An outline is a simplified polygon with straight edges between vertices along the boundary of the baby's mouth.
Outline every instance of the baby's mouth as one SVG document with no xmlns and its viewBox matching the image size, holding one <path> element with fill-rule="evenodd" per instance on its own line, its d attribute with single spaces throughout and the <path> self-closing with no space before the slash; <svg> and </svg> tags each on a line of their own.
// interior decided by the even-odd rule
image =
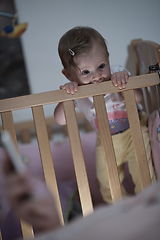
<svg viewBox="0 0 160 240">
<path fill-rule="evenodd" d="M 93 82 L 95 84 L 101 83 L 102 82 L 106 80 L 103 78 L 100 79 Z"/>
</svg>

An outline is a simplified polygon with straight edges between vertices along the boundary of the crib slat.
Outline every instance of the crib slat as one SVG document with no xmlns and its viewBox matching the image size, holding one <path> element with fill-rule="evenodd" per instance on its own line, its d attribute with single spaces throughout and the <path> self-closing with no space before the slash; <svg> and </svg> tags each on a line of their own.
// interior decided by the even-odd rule
<svg viewBox="0 0 160 240">
<path fill-rule="evenodd" d="M 56 90 L 48 92 L 44 92 L 35 94 L 27 95 L 14 98 L 10 98 L 1 100 L 0 111 L 0 112 L 20 109 L 43 105 L 61 102 L 65 100 L 65 101 L 72 100 L 80 98 L 92 97 L 94 95 L 98 95 L 102 94 L 118 92 L 119 90 L 110 82 L 112 81 L 106 81 L 96 85 L 96 89 L 94 85 L 95 84 L 91 84 L 83 86 L 79 86 L 78 91 L 75 95 L 69 94 L 66 95 L 66 91 L 61 89 L 62 90 Z M 140 88 L 148 86 L 157 85 L 160 83 L 158 73 L 151 73 L 153 74 L 148 74 L 139 76 L 131 77 L 127 84 L 126 89 L 127 90 L 135 88 Z"/>
<path fill-rule="evenodd" d="M 63 103 L 67 126 L 70 142 L 72 153 L 74 164 L 77 181 L 82 208 L 83 214 L 85 216 L 90 213 L 93 212 L 93 207 L 90 193 L 88 180 L 85 166 L 81 143 L 76 116 L 75 110 L 74 103 L 73 101 L 69 101 Z"/>
<path fill-rule="evenodd" d="M 25 143 L 30 143 L 31 139 L 31 138 L 30 134 L 29 129 L 23 129 L 21 132 L 22 142 Z"/>
<path fill-rule="evenodd" d="M 94 96 L 94 104 L 95 106 L 98 123 L 101 140 L 103 149 L 104 157 L 106 164 L 106 166 L 108 177 L 110 184 L 111 194 L 113 202 L 114 202 L 122 198 L 122 194 L 120 182 L 119 178 L 118 173 L 115 155 L 113 145 L 112 139 L 111 137 L 109 124 L 108 120 L 108 116 L 106 110 L 105 103 L 103 95 L 99 95 L 101 96 Z"/>
<path fill-rule="evenodd" d="M 8 131 L 11 135 L 13 140 L 15 143 L 15 145 L 18 151 L 18 148 L 16 134 L 14 123 L 12 113 L 11 111 L 7 111 L 9 112 L 1 113 L 2 122 L 3 126 L 3 129 Z"/>
<path fill-rule="evenodd" d="M 46 184 L 48 188 L 53 195 L 55 199 L 59 213 L 60 219 L 61 219 L 61 223 L 64 224 L 63 216 L 61 206 L 58 190 L 53 163 L 52 158 L 50 147 L 47 130 L 44 113 L 43 108 L 43 106 L 37 106 L 32 108 L 33 116 L 34 119 L 37 136 L 40 154 L 45 178 Z"/>
<path fill-rule="evenodd" d="M 24 240 L 25 239 L 27 239 L 31 237 L 31 235 L 33 239 L 34 238 L 34 234 L 33 229 L 29 224 L 21 219 L 21 227 Z"/>
<path fill-rule="evenodd" d="M 144 92 L 143 92 L 145 96 L 146 101 L 146 105 L 148 109 L 148 117 L 153 111 L 152 102 L 150 92 L 149 94 L 149 90 L 147 86 L 145 89 L 144 87 Z"/>
<path fill-rule="evenodd" d="M 2 235 L 0 230 L 0 240 L 2 240 Z"/>
<path fill-rule="evenodd" d="M 151 185 L 151 178 L 150 176 L 148 164 L 145 150 L 143 138 L 140 126 L 140 123 L 137 108 L 135 99 L 134 92 L 133 90 L 127 90 L 129 91 L 124 91 L 124 96 L 127 110 L 129 121 L 132 137 L 134 146 L 137 163 L 138 170 L 141 184 L 142 189 L 143 189 L 149 185 L 150 183 Z"/>
<path fill-rule="evenodd" d="M 18 151 L 18 146 L 17 142 L 15 129 L 13 119 L 12 112 L 10 111 L 2 113 L 1 114 L 2 121 L 3 127 L 3 129 L 8 131 L 10 133 L 13 140 Z M 22 233 L 24 238 L 34 237 L 33 228 L 29 225 L 25 223 L 25 222 L 21 220 L 20 222 L 21 222 Z"/>
<path fill-rule="evenodd" d="M 158 109 L 157 102 L 156 101 L 156 97 L 154 89 L 154 86 L 150 86 L 152 87 L 149 87 L 150 97 L 152 104 L 152 108 L 153 108 L 151 113 L 150 114 L 154 111 Z"/>
</svg>

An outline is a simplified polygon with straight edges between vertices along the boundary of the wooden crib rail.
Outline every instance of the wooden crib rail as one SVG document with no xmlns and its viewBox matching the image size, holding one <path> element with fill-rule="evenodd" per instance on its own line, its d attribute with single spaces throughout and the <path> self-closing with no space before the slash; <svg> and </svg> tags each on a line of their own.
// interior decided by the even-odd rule
<svg viewBox="0 0 160 240">
<path fill-rule="evenodd" d="M 71 146 L 73 160 L 74 162 L 75 170 L 77 181 L 81 203 L 83 214 L 84 216 L 93 211 L 91 196 L 89 188 L 88 180 L 86 171 L 85 166 L 83 155 L 81 142 L 77 123 L 75 111 L 74 102 L 72 101 L 68 101 L 63 103 L 64 110 L 65 114 L 68 132 Z"/>
<path fill-rule="evenodd" d="M 102 82 L 101 84 L 93 85 L 80 86 L 78 91 L 75 95 L 66 94 L 65 90 L 58 90 L 40 93 L 31 95 L 27 95 L 19 97 L 6 99 L 0 101 L 0 112 L 8 111 L 11 110 L 11 111 L 15 110 L 28 108 L 41 105 L 47 105 L 60 102 L 82 98 L 90 97 L 103 94 L 110 93 L 118 92 L 123 91 L 116 89 L 110 81 L 106 82 Z M 152 76 L 147 75 L 147 74 L 139 76 L 132 77 L 131 76 L 129 81 L 125 90 L 140 88 L 148 86 L 158 85 L 159 83 L 158 73 L 152 73 Z"/>
<path fill-rule="evenodd" d="M 18 146 L 17 142 L 15 129 L 14 125 L 13 116 L 11 111 L 6 111 L 8 112 L 3 112 L 1 113 L 1 117 L 2 121 L 3 129 L 8 131 L 8 133 L 9 131 L 11 136 L 14 141 L 15 145 L 18 151 Z M 22 220 L 20 221 L 21 223 L 22 233 L 25 238 L 33 236 L 33 228 L 26 223 Z"/>
<path fill-rule="evenodd" d="M 99 96 L 94 96 L 94 104 L 95 106 L 98 123 L 101 140 L 103 149 L 104 157 L 106 164 L 106 166 L 108 177 L 110 184 L 111 194 L 113 202 L 114 202 L 122 197 L 122 193 L 116 165 L 116 160 L 113 145 L 111 137 L 109 124 L 103 95 L 97 95 Z"/>
<path fill-rule="evenodd" d="M 157 43 L 152 41 L 148 41 L 140 39 L 134 39 L 133 41 L 132 39 L 131 45 L 133 50 L 133 54 L 136 68 L 136 75 L 140 75 L 149 73 L 149 66 L 159 64 L 159 69 L 160 67 L 160 45 Z M 148 116 L 154 111 L 157 110 L 157 100 L 156 91 L 160 96 L 160 88 L 157 88 L 155 92 L 155 87 L 149 87 L 149 86 L 145 88 L 142 88 L 144 101 L 143 99 L 143 101 L 142 104 Z"/>
<path fill-rule="evenodd" d="M 32 109 L 37 136 L 39 148 L 41 159 L 43 169 L 45 178 L 46 184 L 48 188 L 53 195 L 56 201 L 57 207 L 61 220 L 62 224 L 64 223 L 63 218 L 58 191 L 54 168 L 52 158 L 49 141 L 48 137 L 46 124 L 45 122 L 45 118 L 42 106 L 35 106 L 37 107 L 32 107 Z"/>
<path fill-rule="evenodd" d="M 124 95 L 127 111 L 131 132 L 136 158 L 139 175 L 142 189 L 143 189 L 148 186 L 151 182 L 151 180 L 148 166 L 147 162 L 147 158 L 145 153 L 145 149 L 143 141 L 142 132 L 141 133 L 139 118 L 134 95 L 134 90 L 124 91 Z M 145 173 L 145 174 L 142 173 L 146 172 Z"/>
<path fill-rule="evenodd" d="M 61 206 L 58 192 L 56 178 L 51 153 L 48 137 L 44 113 L 43 110 L 43 106 L 60 102 L 63 102 L 68 131 L 72 153 L 75 170 L 79 192 L 83 214 L 85 216 L 93 211 L 93 207 L 84 160 L 77 122 L 73 101 L 80 98 L 93 97 L 96 110 L 97 117 L 106 165 L 109 180 L 111 189 L 111 195 L 114 202 L 123 197 L 122 196 L 121 187 L 119 182 L 119 178 L 116 165 L 116 161 L 114 151 L 108 120 L 106 109 L 104 103 L 103 95 L 108 93 L 119 92 L 123 91 L 117 88 L 110 82 L 105 82 L 95 85 L 88 85 L 79 87 L 78 92 L 73 95 L 69 95 L 63 90 L 59 90 L 36 94 L 8 99 L 0 100 L 0 110 L 3 128 L 10 132 L 15 142 L 18 150 L 18 146 L 15 132 L 15 128 L 13 120 L 12 111 L 20 109 L 28 108 L 32 109 L 37 136 L 39 148 L 45 179 L 47 186 L 55 198 L 61 219 L 63 224 L 63 220 Z M 144 75 L 129 78 L 126 89 L 123 90 L 129 119 L 132 136 L 135 150 L 139 174 L 141 181 L 142 190 L 151 183 L 143 140 L 134 96 L 133 89 L 136 88 L 140 88 L 148 86 L 157 85 L 160 83 L 158 73 L 154 73 L 150 74 Z M 24 238 L 33 236 L 33 228 L 27 224 L 22 222 L 22 229 Z"/>
</svg>

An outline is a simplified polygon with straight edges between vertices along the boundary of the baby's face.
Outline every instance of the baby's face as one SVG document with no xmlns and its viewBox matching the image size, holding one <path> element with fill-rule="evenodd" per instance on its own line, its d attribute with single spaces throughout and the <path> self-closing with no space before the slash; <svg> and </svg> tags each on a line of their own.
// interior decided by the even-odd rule
<svg viewBox="0 0 160 240">
<path fill-rule="evenodd" d="M 93 46 L 90 51 L 86 53 L 80 54 L 78 56 L 74 55 L 74 61 L 78 68 L 77 69 L 73 68 L 71 68 L 70 73 L 72 77 L 72 81 L 76 82 L 80 85 L 90 84 L 91 83 L 96 84 L 101 82 L 110 80 L 111 76 L 109 61 L 108 55 L 105 49 L 100 45 L 94 42 Z"/>
</svg>

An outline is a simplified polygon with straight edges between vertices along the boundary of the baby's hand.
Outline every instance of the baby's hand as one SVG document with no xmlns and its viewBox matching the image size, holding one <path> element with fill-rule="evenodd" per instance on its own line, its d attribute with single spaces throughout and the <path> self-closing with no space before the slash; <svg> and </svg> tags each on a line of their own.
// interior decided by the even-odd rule
<svg viewBox="0 0 160 240">
<path fill-rule="evenodd" d="M 124 71 L 119 71 L 121 72 L 116 72 L 112 74 L 111 79 L 112 82 L 114 86 L 116 86 L 120 89 L 122 89 L 126 87 L 126 82 L 127 84 L 129 76 L 128 72 Z"/>
<path fill-rule="evenodd" d="M 67 90 L 65 91 L 69 94 L 75 94 L 77 92 L 78 88 L 78 83 L 76 82 L 71 82 L 67 83 L 63 85 L 60 86 L 60 90 L 61 89 Z"/>
</svg>

